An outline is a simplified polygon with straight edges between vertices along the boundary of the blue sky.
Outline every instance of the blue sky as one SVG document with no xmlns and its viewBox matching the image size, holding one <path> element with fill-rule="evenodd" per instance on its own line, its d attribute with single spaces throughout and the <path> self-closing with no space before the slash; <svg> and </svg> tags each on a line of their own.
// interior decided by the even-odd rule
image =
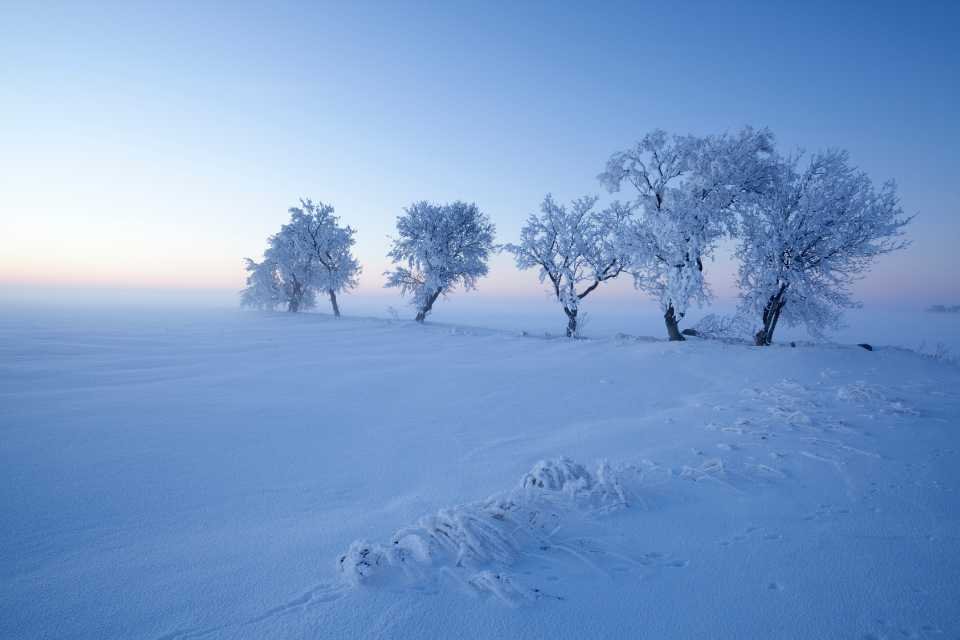
<svg viewBox="0 0 960 640">
<path fill-rule="evenodd" d="M 960 234 L 960 128 L 956 116 L 960 87 L 960 6 L 956 3 L 480 3 L 271 3 L 73 3 L 58 5 L 30 2 L 0 5 L 0 243 L 0 283 L 236 289 L 243 283 L 242 256 L 257 256 L 300 195 L 330 202 L 358 232 L 357 252 L 366 269 L 360 293 L 378 293 L 394 218 L 413 200 L 474 200 L 494 219 L 502 242 L 515 240 L 524 219 L 549 190 L 562 200 L 603 191 L 595 178 L 609 155 L 656 127 L 679 132 L 710 133 L 750 125 L 771 127 L 782 149 L 841 147 L 877 181 L 896 178 L 906 211 L 920 214 L 910 230 L 912 248 L 882 260 L 858 290 L 867 301 L 956 302 L 960 297 L 954 253 Z M 484 295 L 523 295 L 537 288 L 534 274 L 519 275 L 502 255 L 481 287 Z M 733 295 L 729 277 L 735 266 L 721 254 L 709 275 L 720 297 Z M 608 290 L 608 296 L 634 296 L 626 281 Z"/>
</svg>

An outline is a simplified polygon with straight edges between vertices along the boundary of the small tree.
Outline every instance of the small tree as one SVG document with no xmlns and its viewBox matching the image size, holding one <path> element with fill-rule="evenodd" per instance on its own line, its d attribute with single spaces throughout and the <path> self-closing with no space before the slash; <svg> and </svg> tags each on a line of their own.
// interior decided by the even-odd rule
<svg viewBox="0 0 960 640">
<path fill-rule="evenodd" d="M 521 269 L 538 268 L 540 282 L 549 281 L 554 295 L 560 303 L 567 318 L 566 336 L 576 336 L 580 302 L 603 282 L 618 276 L 626 268 L 626 259 L 619 249 L 617 238 L 630 214 L 629 208 L 616 202 L 602 212 L 595 212 L 593 208 L 599 198 L 588 196 L 573 200 L 569 209 L 554 202 L 549 193 L 541 203 L 541 216 L 531 214 L 521 232 L 520 245 L 508 244 L 504 248 L 514 255 L 517 267 Z"/>
<path fill-rule="evenodd" d="M 865 273 L 876 257 L 905 247 L 909 243 L 899 239 L 911 218 L 903 218 L 894 183 L 888 181 L 876 192 L 868 175 L 848 165 L 848 154 L 844 151 L 832 150 L 813 156 L 806 168 L 799 169 L 799 157 L 779 161 L 770 186 L 744 216 L 742 235 L 737 254 L 741 261 L 738 280 L 744 310 L 761 317 L 761 325 L 755 336 L 755 343 L 761 346 L 771 344 L 775 330 L 781 318 L 791 325 L 803 323 L 814 336 L 826 329 L 838 326 L 842 309 L 858 306 L 851 296 L 850 285 Z"/>
<path fill-rule="evenodd" d="M 241 293 L 241 306 L 264 310 L 273 310 L 283 302 L 283 286 L 277 274 L 276 265 L 267 260 L 258 263 L 245 257 L 245 265 L 248 275 L 246 280 L 247 286 Z"/>
<path fill-rule="evenodd" d="M 282 226 L 279 232 L 268 239 L 268 247 L 264 254 L 264 261 L 260 263 L 247 259 L 248 285 L 242 294 L 241 305 L 272 309 L 285 302 L 288 311 L 294 312 L 315 307 L 317 291 L 323 291 L 328 295 L 335 317 L 340 315 L 336 294 L 355 288 L 361 267 L 352 254 L 354 230 L 349 227 L 340 227 L 338 218 L 333 215 L 334 208 L 321 202 L 315 204 L 309 199 L 301 199 L 301 207 L 289 208 L 290 222 Z"/>
<path fill-rule="evenodd" d="M 467 290 L 475 288 L 477 280 L 488 273 L 487 260 L 494 247 L 495 227 L 476 205 L 459 201 L 442 205 L 422 201 L 412 204 L 397 220 L 398 237 L 394 239 L 392 248 L 388 255 L 398 266 L 384 274 L 387 278 L 386 287 L 399 287 L 402 295 L 413 294 L 412 304 L 417 308 L 416 321 L 423 322 L 439 296 L 447 294 L 461 283 Z"/>
<path fill-rule="evenodd" d="M 701 304 L 709 299 L 709 291 L 703 276 L 704 263 L 721 237 L 735 229 L 735 208 L 764 187 L 769 178 L 768 158 L 772 151 L 772 134 L 747 128 L 736 134 L 705 137 L 669 135 L 659 129 L 649 133 L 631 149 L 613 154 L 599 178 L 611 192 L 617 192 L 625 180 L 639 192 L 636 202 L 639 215 L 623 236 L 624 251 L 629 254 L 636 286 L 659 300 L 670 340 L 684 340 L 678 325 L 692 303 Z"/>
<path fill-rule="evenodd" d="M 355 288 L 361 267 L 352 254 L 355 231 L 349 226 L 341 227 L 332 206 L 319 202 L 315 204 L 309 199 L 301 199 L 301 207 L 290 208 L 291 222 L 283 227 L 281 233 L 290 234 L 302 260 L 311 264 L 308 286 L 328 294 L 334 316 L 341 317 L 336 294 Z"/>
</svg>

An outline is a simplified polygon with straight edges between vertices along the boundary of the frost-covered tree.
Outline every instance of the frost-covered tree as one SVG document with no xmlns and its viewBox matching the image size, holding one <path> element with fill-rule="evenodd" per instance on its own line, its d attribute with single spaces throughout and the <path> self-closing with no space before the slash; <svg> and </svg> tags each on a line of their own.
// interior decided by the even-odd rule
<svg viewBox="0 0 960 640">
<path fill-rule="evenodd" d="M 396 265 L 392 271 L 384 272 L 387 277 L 386 287 L 399 287 L 402 295 L 413 294 L 412 304 L 417 308 L 416 321 L 423 322 L 439 296 L 447 294 L 461 283 L 467 290 L 475 288 L 478 279 L 488 273 L 487 260 L 494 247 L 494 226 L 475 204 L 458 201 L 442 205 L 421 201 L 405 209 L 405 214 L 397 218 L 397 236 L 388 255 Z"/>
<path fill-rule="evenodd" d="M 315 307 L 317 292 L 323 292 L 329 297 L 334 315 L 339 317 L 340 313 L 336 295 L 356 287 L 360 266 L 352 254 L 354 230 L 348 226 L 341 227 L 332 207 L 321 202 L 315 203 L 308 199 L 302 199 L 300 207 L 289 208 L 290 222 L 283 225 L 278 233 L 270 236 L 262 263 L 247 259 L 248 281 L 240 302 L 245 306 L 272 309 L 281 304 L 286 304 L 288 311 L 294 312 Z"/>
<path fill-rule="evenodd" d="M 789 325 L 804 324 L 812 334 L 819 335 L 824 328 L 838 327 L 841 309 L 858 306 L 851 296 L 850 285 L 864 273 L 877 256 L 905 247 L 908 243 L 901 239 L 903 227 L 911 220 L 903 216 L 893 182 L 887 182 L 877 191 L 868 176 L 850 165 L 846 151 L 833 150 L 814 155 L 804 168 L 799 156 L 778 161 L 771 185 L 743 216 L 741 241 L 736 254 L 741 260 L 738 282 L 741 292 L 743 310 L 760 318 L 761 324 L 755 335 L 756 345 L 769 345 L 781 318 Z"/>
<path fill-rule="evenodd" d="M 258 263 L 245 257 L 245 267 L 248 273 L 245 289 L 241 293 L 241 306 L 264 310 L 273 310 L 284 302 L 283 285 L 278 276 L 275 264 L 267 260 Z"/>
<path fill-rule="evenodd" d="M 613 154 L 599 178 L 612 193 L 618 191 L 625 181 L 637 191 L 636 207 L 638 214 L 623 236 L 624 251 L 629 255 L 636 286 L 660 301 L 670 340 L 684 340 L 678 325 L 692 303 L 701 304 L 709 299 L 709 291 L 703 275 L 704 261 L 710 257 L 719 238 L 735 229 L 735 209 L 763 188 L 769 179 L 769 158 L 772 152 L 772 136 L 768 131 L 746 128 L 738 133 L 704 137 L 670 135 L 659 129 L 646 135 L 631 149 Z"/>
<path fill-rule="evenodd" d="M 517 267 L 521 269 L 538 268 L 541 283 L 549 281 L 553 294 L 560 303 L 567 318 L 567 337 L 576 335 L 580 302 L 603 282 L 618 276 L 626 268 L 626 260 L 618 242 L 618 237 L 630 215 L 630 208 L 617 202 L 600 212 L 593 210 L 598 198 L 592 195 L 573 200 L 569 208 L 555 203 L 549 193 L 541 203 L 541 215 L 531 214 L 521 232 L 520 245 L 508 244 L 504 248 L 514 255 Z"/>
<path fill-rule="evenodd" d="M 282 297 L 287 306 L 287 311 L 294 312 L 313 308 L 316 304 L 316 291 L 311 285 L 314 277 L 315 265 L 300 249 L 294 234 L 287 231 L 287 224 L 279 232 L 268 239 L 268 247 L 264 254 L 265 262 L 273 265 L 277 278 L 281 285 Z"/>
<path fill-rule="evenodd" d="M 322 202 L 314 203 L 309 199 L 301 199 L 301 206 L 290 208 L 291 221 L 281 229 L 281 234 L 289 235 L 298 254 L 297 261 L 308 264 L 307 287 L 324 292 L 329 298 L 334 316 L 340 317 L 337 293 L 348 291 L 356 287 L 361 267 L 352 253 L 355 231 L 349 226 L 341 227 L 333 207 Z"/>
</svg>

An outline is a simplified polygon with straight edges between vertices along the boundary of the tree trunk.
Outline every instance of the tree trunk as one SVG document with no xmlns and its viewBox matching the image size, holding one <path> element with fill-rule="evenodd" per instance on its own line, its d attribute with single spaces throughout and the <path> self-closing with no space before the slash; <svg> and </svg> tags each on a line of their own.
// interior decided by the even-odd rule
<svg viewBox="0 0 960 640">
<path fill-rule="evenodd" d="M 288 302 L 288 312 L 295 313 L 299 311 L 300 303 L 300 299 L 296 296 L 292 296 Z"/>
<path fill-rule="evenodd" d="M 776 329 L 781 312 L 786 303 L 785 299 L 781 298 L 778 304 L 769 328 L 767 335 L 767 345 L 771 345 L 775 329 Z"/>
<path fill-rule="evenodd" d="M 779 319 L 782 309 L 786 305 L 785 293 L 787 286 L 782 284 L 777 293 L 771 296 L 768 302 L 765 306 L 762 316 L 762 327 L 755 336 L 755 342 L 756 346 L 768 346 L 772 343 L 773 335 Z"/>
<path fill-rule="evenodd" d="M 568 322 L 566 332 L 566 337 L 575 337 L 577 329 L 577 309 L 571 310 L 565 307 L 564 306 L 564 311 L 568 318 Z"/>
<path fill-rule="evenodd" d="M 333 289 L 329 289 L 328 291 L 331 304 L 334 316 L 338 318 L 341 316 L 335 293 Z"/>
<path fill-rule="evenodd" d="M 678 325 L 678 320 L 676 316 L 674 308 L 671 303 L 664 316 L 666 326 L 670 342 L 671 341 L 684 341 L 685 338 L 680 331 Z"/>
<path fill-rule="evenodd" d="M 294 284 L 293 290 L 288 301 L 288 312 L 295 313 L 299 311 L 303 294 L 302 289 L 299 284 Z"/>
<path fill-rule="evenodd" d="M 426 301 L 422 308 L 418 312 L 415 319 L 418 323 L 423 323 L 426 317 L 430 312 L 434 303 L 441 293 L 441 289 L 437 289 Z"/>
</svg>

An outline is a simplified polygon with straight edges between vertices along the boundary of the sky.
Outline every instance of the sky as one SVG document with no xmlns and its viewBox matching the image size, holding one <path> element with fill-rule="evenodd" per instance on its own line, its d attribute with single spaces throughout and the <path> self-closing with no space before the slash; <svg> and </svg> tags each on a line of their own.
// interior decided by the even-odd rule
<svg viewBox="0 0 960 640">
<path fill-rule="evenodd" d="M 395 218 L 414 200 L 474 200 L 497 226 L 499 242 L 515 241 L 524 220 L 549 191 L 562 201 L 592 193 L 610 199 L 596 179 L 610 153 L 629 146 L 651 129 L 703 134 L 734 130 L 745 125 L 771 128 L 781 150 L 842 148 L 877 182 L 896 179 L 906 213 L 918 215 L 909 228 L 910 249 L 881 259 L 856 292 L 868 304 L 960 303 L 955 247 L 960 239 L 960 125 L 956 116 L 960 87 L 960 2 L 782 2 L 568 3 L 564 2 L 216 3 L 0 2 L 0 285 L 14 292 L 59 287 L 129 290 L 237 291 L 244 283 L 243 256 L 258 257 L 300 196 L 326 201 L 357 231 L 356 252 L 365 269 L 358 295 L 379 295 Z M 518 274 L 508 256 L 500 255 L 476 295 L 506 298 L 544 295 L 534 273 Z M 718 299 L 732 299 L 735 265 L 722 247 L 707 274 Z M 637 297 L 626 279 L 603 290 L 608 299 Z"/>
</svg>

